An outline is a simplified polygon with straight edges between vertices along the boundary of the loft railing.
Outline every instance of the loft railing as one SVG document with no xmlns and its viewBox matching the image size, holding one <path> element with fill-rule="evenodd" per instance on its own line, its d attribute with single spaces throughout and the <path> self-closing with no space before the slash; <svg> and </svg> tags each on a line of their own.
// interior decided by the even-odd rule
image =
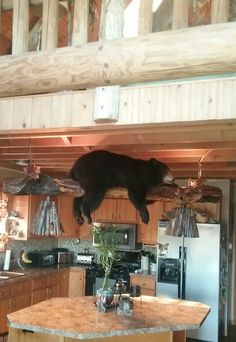
<svg viewBox="0 0 236 342">
<path fill-rule="evenodd" d="M 63 46 L 76 45 L 96 40 L 101 36 L 101 31 L 104 24 L 105 14 L 109 5 L 109 0 L 0 0 L 0 36 L 1 40 L 0 55 L 8 54 L 19 55 L 29 51 L 41 50 L 58 48 Z M 147 0 L 118 0 L 115 2 L 117 8 L 123 4 L 125 16 L 131 13 L 126 24 L 127 35 L 137 35 L 160 31 L 231 21 L 235 19 L 236 11 L 236 7 L 235 0 Z M 134 19 L 136 15 L 136 23 L 130 23 L 130 18 Z M 136 31 L 134 28 L 136 24 Z"/>
</svg>

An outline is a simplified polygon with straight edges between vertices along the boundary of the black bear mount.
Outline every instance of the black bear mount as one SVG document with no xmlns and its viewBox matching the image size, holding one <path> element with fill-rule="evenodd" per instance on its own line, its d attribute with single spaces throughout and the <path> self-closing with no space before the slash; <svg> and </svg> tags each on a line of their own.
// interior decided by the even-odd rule
<svg viewBox="0 0 236 342">
<path fill-rule="evenodd" d="M 149 213 L 146 204 L 146 197 L 149 190 L 154 187 L 163 184 L 168 184 L 173 183 L 174 179 L 167 165 L 153 158 L 149 160 L 145 160 L 137 159 L 124 155 L 113 153 L 103 150 L 97 150 L 84 155 L 75 162 L 70 172 L 70 178 L 79 182 L 84 191 L 84 196 L 74 198 L 74 213 L 77 221 L 81 226 L 84 222 L 84 217 L 87 218 L 88 223 L 92 223 L 91 213 L 97 209 L 101 203 L 107 190 L 111 188 L 120 187 L 126 188 L 128 192 L 128 198 L 139 212 L 143 222 L 147 224 L 149 221 Z"/>
</svg>

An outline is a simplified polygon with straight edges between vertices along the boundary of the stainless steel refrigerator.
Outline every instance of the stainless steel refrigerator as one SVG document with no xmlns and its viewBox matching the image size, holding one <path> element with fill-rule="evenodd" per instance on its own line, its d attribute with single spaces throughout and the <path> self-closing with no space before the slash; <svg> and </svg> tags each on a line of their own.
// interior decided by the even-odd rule
<svg viewBox="0 0 236 342">
<path fill-rule="evenodd" d="M 187 331 L 187 337 L 204 341 L 219 342 L 219 326 L 224 326 L 224 315 L 226 302 L 223 297 L 223 287 L 226 288 L 225 283 L 226 283 L 225 274 L 227 273 L 223 268 L 228 263 L 224 261 L 227 254 L 224 251 L 226 247 L 223 242 L 220 224 L 198 224 L 199 238 L 177 237 L 169 236 L 164 234 L 165 229 L 159 228 L 158 248 L 157 252 L 158 258 L 157 287 L 157 296 L 164 296 L 201 302 L 210 306 L 211 310 L 208 316 L 199 329 Z M 222 259 L 222 252 L 225 257 Z"/>
</svg>

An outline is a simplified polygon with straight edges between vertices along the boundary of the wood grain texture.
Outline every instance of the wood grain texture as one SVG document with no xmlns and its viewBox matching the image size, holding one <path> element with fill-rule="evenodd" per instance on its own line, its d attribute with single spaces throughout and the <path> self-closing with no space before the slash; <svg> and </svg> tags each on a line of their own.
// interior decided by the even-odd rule
<svg viewBox="0 0 236 342">
<path fill-rule="evenodd" d="M 88 38 L 88 25 L 89 5 L 89 1 L 85 0 L 75 0 L 74 3 L 74 9 L 73 24 L 72 41 L 72 45 L 74 46 L 78 44 L 82 44 L 87 42 Z"/>
<path fill-rule="evenodd" d="M 57 47 L 58 33 L 58 0 L 43 0 L 43 10 L 42 31 L 42 50 L 48 49 L 52 49 Z"/>
<path fill-rule="evenodd" d="M 20 54 L 24 53 L 28 51 L 28 46 L 29 24 L 29 0 L 22 1 L 18 0 L 13 0 L 13 6 L 14 4 L 13 13 L 13 22 L 12 43 L 12 54 Z"/>
<path fill-rule="evenodd" d="M 0 58 L 0 82 L 1 88 L 0 97 L 37 93 L 44 93 L 50 91 L 71 90 L 97 86 L 120 84 L 127 84 L 135 82 L 144 82 L 203 75 L 236 71 L 236 22 L 212 25 L 165 32 L 153 33 L 135 38 L 86 44 L 79 47 L 70 47 L 27 54 L 20 56 L 5 56 Z"/>
<path fill-rule="evenodd" d="M 173 5 L 173 12 L 172 27 L 173 31 L 174 29 L 178 29 L 188 27 L 188 23 L 189 7 L 189 0 L 174 0 Z"/>
</svg>

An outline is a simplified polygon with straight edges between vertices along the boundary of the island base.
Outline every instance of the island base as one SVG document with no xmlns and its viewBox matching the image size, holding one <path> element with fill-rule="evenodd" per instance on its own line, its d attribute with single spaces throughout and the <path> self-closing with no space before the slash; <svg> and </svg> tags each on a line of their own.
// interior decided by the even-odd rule
<svg viewBox="0 0 236 342">
<path fill-rule="evenodd" d="M 154 333 L 142 334 L 126 336 L 116 336 L 104 338 L 93 339 L 89 339 L 88 342 L 100 342 L 105 340 L 107 342 L 184 342 L 186 339 L 186 335 L 185 331 L 177 331 L 175 332 L 166 332 Z M 78 342 L 79 339 L 51 334 L 47 334 L 27 331 L 21 329 L 9 328 L 9 342 Z"/>
</svg>

